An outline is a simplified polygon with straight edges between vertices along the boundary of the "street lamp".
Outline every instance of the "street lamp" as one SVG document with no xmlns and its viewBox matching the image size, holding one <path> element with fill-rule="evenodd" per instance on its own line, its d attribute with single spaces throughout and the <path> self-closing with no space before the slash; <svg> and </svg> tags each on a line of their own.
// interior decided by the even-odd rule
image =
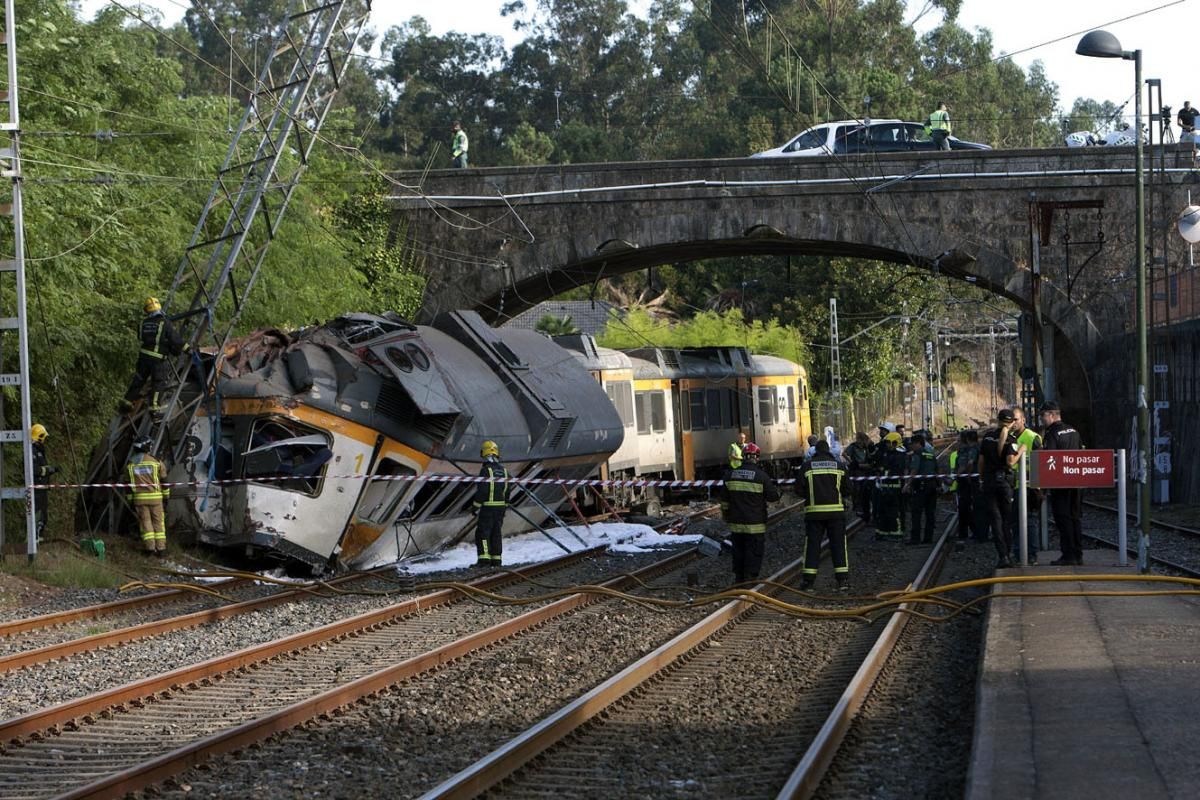
<svg viewBox="0 0 1200 800">
<path fill-rule="evenodd" d="M 1148 478 L 1150 467 L 1147 459 L 1151 449 L 1149 434 L 1149 371 L 1147 318 L 1148 314 L 1147 278 L 1145 255 L 1145 228 L 1144 161 L 1143 140 L 1141 132 L 1142 112 L 1142 50 L 1124 51 L 1116 37 L 1107 31 L 1097 30 L 1086 34 L 1077 45 L 1076 53 L 1084 56 L 1102 58 L 1116 58 L 1135 61 L 1135 144 L 1136 218 L 1135 234 L 1136 248 L 1136 278 L 1137 380 L 1136 400 L 1137 406 L 1137 428 L 1141 489 L 1139 501 L 1140 533 L 1138 551 L 1139 571 L 1148 573 L 1148 553 L 1151 516 L 1151 496 Z"/>
</svg>

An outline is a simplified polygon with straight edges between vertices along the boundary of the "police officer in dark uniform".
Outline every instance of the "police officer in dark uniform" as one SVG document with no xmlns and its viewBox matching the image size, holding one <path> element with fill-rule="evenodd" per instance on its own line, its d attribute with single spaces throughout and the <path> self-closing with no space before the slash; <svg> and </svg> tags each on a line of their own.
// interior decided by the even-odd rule
<svg viewBox="0 0 1200 800">
<path fill-rule="evenodd" d="M 478 515 L 475 536 L 477 548 L 477 566 L 487 566 L 498 567 L 502 565 L 502 526 L 508 503 L 509 488 L 507 471 L 499 459 L 500 453 L 498 445 L 492 440 L 482 442 L 480 454 L 483 459 L 479 475 L 484 480 L 478 483 L 473 503 Z"/>
<path fill-rule="evenodd" d="M 732 465 L 724 471 L 720 490 L 725 520 L 731 533 L 732 557 L 735 583 L 741 583 L 758 578 L 764 556 L 767 513 L 767 503 L 779 500 L 781 495 L 775 483 L 759 464 L 760 449 L 754 442 L 748 442 L 742 449 L 743 462 L 737 467 Z"/>
<path fill-rule="evenodd" d="M 172 366 L 169 360 L 186 351 L 187 347 L 163 312 L 158 298 L 148 297 L 144 303 L 145 316 L 142 321 L 139 330 L 140 349 L 132 381 L 119 407 L 122 412 L 129 411 L 149 379 L 151 387 L 150 407 L 152 412 L 160 411 L 160 393 L 170 385 Z"/>
<path fill-rule="evenodd" d="M 936 455 L 932 450 L 926 449 L 925 435 L 915 432 L 910 441 L 910 452 L 908 460 L 908 476 L 902 491 L 910 497 L 911 527 L 909 533 L 909 544 L 931 543 L 935 527 L 936 503 L 939 492 Z"/>
<path fill-rule="evenodd" d="M 814 584 L 818 571 L 822 538 L 827 535 L 833 560 L 835 580 L 839 591 L 848 591 L 848 566 L 845 527 L 845 484 L 846 474 L 832 454 L 828 442 L 821 440 L 815 446 L 814 456 L 797 470 L 796 489 L 798 495 L 806 502 L 805 515 L 806 537 L 805 544 L 802 589 L 808 590 Z"/>
<path fill-rule="evenodd" d="M 1020 448 L 1012 434 L 1015 418 L 1012 410 L 1005 408 L 998 413 L 999 427 L 987 430 L 981 443 L 976 471 L 980 473 L 982 499 L 985 505 L 987 522 L 991 529 L 994 543 L 999 557 L 998 568 L 1012 567 L 1007 524 L 1012 512 L 1013 496 L 1013 468 L 1020 456 Z"/>
<path fill-rule="evenodd" d="M 1051 562 L 1052 565 L 1081 565 L 1083 557 L 1082 547 L 1081 498 L 1079 489 L 1049 489 L 1051 507 L 1060 540 L 1061 557 Z M 1041 406 L 1041 419 L 1044 426 L 1042 448 L 1046 450 L 1077 450 L 1083 448 L 1081 437 L 1077 430 L 1062 421 L 1060 405 L 1050 400 Z"/>
<path fill-rule="evenodd" d="M 876 538 L 891 541 L 901 541 L 902 535 L 900 498 L 903 479 L 906 472 L 906 455 L 900 448 L 902 438 L 898 432 L 890 432 L 885 435 L 882 443 L 876 450 L 877 460 L 876 464 L 879 474 L 875 513 Z"/>
</svg>

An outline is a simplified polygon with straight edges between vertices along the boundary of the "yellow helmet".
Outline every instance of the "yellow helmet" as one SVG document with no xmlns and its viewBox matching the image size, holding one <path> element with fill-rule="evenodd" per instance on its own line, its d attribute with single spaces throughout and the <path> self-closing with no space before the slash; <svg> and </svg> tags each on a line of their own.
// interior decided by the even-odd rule
<svg viewBox="0 0 1200 800">
<path fill-rule="evenodd" d="M 486 458 L 492 456 L 499 457 L 500 451 L 498 446 L 494 441 L 486 440 L 481 445 L 480 453 L 481 457 Z"/>
<path fill-rule="evenodd" d="M 48 431 L 41 423 L 36 423 L 31 426 L 30 431 L 31 440 L 36 443 L 41 443 L 45 441 L 48 436 Z"/>
<path fill-rule="evenodd" d="M 889 433 L 884 437 L 885 441 L 896 445 L 900 445 L 903 441 L 902 436 L 898 433 L 893 431 Z"/>
<path fill-rule="evenodd" d="M 161 310 L 161 302 L 155 297 L 147 297 L 144 302 L 144 313 L 153 313 Z"/>
</svg>

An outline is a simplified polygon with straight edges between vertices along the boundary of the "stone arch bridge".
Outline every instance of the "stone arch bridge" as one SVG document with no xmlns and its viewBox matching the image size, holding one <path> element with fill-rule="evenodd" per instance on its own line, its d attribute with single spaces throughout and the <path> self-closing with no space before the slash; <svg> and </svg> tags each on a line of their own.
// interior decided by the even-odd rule
<svg viewBox="0 0 1200 800">
<path fill-rule="evenodd" d="M 651 266 L 722 256 L 757 254 L 815 254 L 864 258 L 919 266 L 977 284 L 1032 311 L 1034 283 L 1040 296 L 1044 387 L 1080 420 L 1099 412 L 1089 377 L 1102 361 L 1106 342 L 1125 339 L 1133 326 L 1134 148 L 1096 148 L 896 154 L 804 159 L 734 159 L 469 169 L 397 174 L 392 201 L 399 228 L 422 257 L 428 281 L 421 317 L 456 308 L 473 307 L 487 318 L 499 321 L 572 287 Z M 1183 242 L 1168 228 L 1200 177 L 1191 144 L 1146 150 L 1148 234 L 1173 263 L 1183 256 Z M 1124 397 L 1133 397 L 1133 362 L 1124 361 L 1129 377 Z"/>
</svg>

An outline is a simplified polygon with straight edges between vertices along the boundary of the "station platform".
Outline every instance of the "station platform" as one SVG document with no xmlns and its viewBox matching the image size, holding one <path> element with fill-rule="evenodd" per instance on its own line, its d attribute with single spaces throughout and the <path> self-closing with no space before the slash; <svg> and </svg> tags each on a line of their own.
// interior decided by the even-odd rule
<svg viewBox="0 0 1200 800">
<path fill-rule="evenodd" d="M 970 800 L 1193 798 L 1200 783 L 1200 761 L 1195 752 L 1200 736 L 1200 597 L 1064 597 L 991 599 L 979 676 L 974 739 L 966 795 Z M 1135 567 L 1116 567 L 1116 553 L 1089 549 L 1082 567 L 1029 567 L 998 571 L 998 575 L 1137 574 Z M 997 585 L 997 592 L 1162 589 L 1168 584 L 1081 582 Z"/>
</svg>

